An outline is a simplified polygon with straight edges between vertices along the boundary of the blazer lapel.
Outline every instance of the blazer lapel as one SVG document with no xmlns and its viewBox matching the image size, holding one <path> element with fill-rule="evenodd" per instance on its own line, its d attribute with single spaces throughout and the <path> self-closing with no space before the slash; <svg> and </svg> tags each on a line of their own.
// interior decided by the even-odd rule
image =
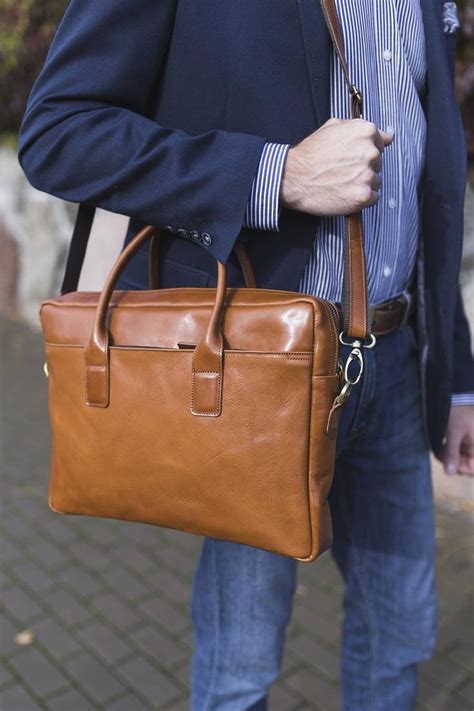
<svg viewBox="0 0 474 711">
<path fill-rule="evenodd" d="M 463 137 L 463 130 L 456 101 L 454 86 L 447 59 L 446 39 L 443 30 L 440 0 L 421 0 L 425 33 L 427 68 L 427 95 L 425 99 L 425 109 L 427 121 L 427 136 L 425 170 L 425 183 L 437 192 L 443 203 L 463 195 L 462 172 L 464 146 Z"/>
<path fill-rule="evenodd" d="M 316 117 L 317 125 L 321 125 L 330 118 L 330 91 L 329 82 L 331 45 L 329 35 L 319 1 L 315 0 L 298 0 L 298 7 L 300 15 L 307 65 L 309 80 Z"/>
</svg>

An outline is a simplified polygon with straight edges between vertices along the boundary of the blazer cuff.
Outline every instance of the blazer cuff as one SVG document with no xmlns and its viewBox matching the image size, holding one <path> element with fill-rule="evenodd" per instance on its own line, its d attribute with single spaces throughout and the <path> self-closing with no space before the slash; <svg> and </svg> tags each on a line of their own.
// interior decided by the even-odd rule
<svg viewBox="0 0 474 711">
<path fill-rule="evenodd" d="M 474 393 L 454 393 L 451 398 L 451 402 L 452 406 L 465 405 L 474 405 Z"/>
<path fill-rule="evenodd" d="M 286 157 L 291 145 L 267 142 L 264 146 L 257 171 L 253 181 L 244 219 L 243 226 L 246 228 L 264 230 L 279 231 L 278 222 L 281 208 L 279 198 L 280 188 Z"/>
</svg>

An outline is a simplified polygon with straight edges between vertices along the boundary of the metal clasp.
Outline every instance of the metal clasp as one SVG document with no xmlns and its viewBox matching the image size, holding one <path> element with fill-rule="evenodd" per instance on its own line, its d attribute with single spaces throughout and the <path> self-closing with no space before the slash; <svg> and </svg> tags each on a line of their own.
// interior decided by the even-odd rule
<svg viewBox="0 0 474 711">
<path fill-rule="evenodd" d="M 344 368 L 344 382 L 352 386 L 356 385 L 361 379 L 364 368 L 364 362 L 362 352 L 358 346 L 355 346 L 350 353 L 346 361 Z M 353 362 L 357 362 L 359 367 L 357 373 L 355 377 L 351 375 L 349 371 L 350 367 Z"/>
<path fill-rule="evenodd" d="M 364 369 L 364 361 L 362 348 L 370 349 L 374 347 L 376 343 L 376 338 L 372 333 L 369 339 L 365 342 L 361 339 L 356 339 L 349 341 L 344 340 L 344 335 L 341 331 L 339 335 L 339 341 L 344 345 L 353 346 L 344 365 L 341 364 L 341 369 L 343 373 L 344 384 L 339 394 L 336 399 L 336 404 L 344 404 L 348 398 L 353 387 L 358 384 L 362 376 Z M 358 363 L 358 371 L 352 376 L 349 369 L 353 363 Z"/>
<path fill-rule="evenodd" d="M 376 343 L 376 337 L 371 333 L 368 342 L 364 342 L 360 339 L 356 339 L 352 341 L 345 341 L 343 331 L 339 335 L 339 340 L 342 345 L 351 346 L 355 348 L 359 348 L 364 347 L 362 348 L 370 349 L 374 347 Z"/>
<path fill-rule="evenodd" d="M 350 91 L 352 99 L 358 104 L 359 110 L 361 114 L 363 110 L 363 99 L 362 92 L 358 89 L 356 85 L 352 85 Z"/>
</svg>

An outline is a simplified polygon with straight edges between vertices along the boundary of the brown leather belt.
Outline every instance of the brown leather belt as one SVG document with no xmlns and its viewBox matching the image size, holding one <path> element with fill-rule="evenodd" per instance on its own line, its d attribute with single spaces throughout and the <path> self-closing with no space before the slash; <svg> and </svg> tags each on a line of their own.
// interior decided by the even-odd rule
<svg viewBox="0 0 474 711">
<path fill-rule="evenodd" d="M 375 337 L 387 335 L 397 330 L 406 324 L 415 311 L 416 293 L 407 291 L 385 301 L 369 307 L 369 319 L 372 326 L 372 332 Z M 337 304 L 340 316 L 342 315 L 341 305 Z"/>
</svg>

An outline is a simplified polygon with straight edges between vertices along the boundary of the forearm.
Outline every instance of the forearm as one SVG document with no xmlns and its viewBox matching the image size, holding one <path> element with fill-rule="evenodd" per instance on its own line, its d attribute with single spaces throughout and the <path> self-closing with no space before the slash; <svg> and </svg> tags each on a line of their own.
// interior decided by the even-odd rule
<svg viewBox="0 0 474 711">
<path fill-rule="evenodd" d="M 41 190 L 73 202 L 83 202 L 160 226 L 171 225 L 177 228 L 209 232 L 213 237 L 213 255 L 224 262 L 241 228 L 251 183 L 258 163 L 264 140 L 250 136 L 214 131 L 193 138 L 177 130 L 163 129 L 147 118 L 120 108 L 104 107 L 99 109 L 81 110 L 35 136 L 29 144 L 23 143 L 20 152 L 20 160 L 31 183 Z M 32 119 L 32 128 L 39 124 Z M 26 142 L 26 130 L 22 138 Z"/>
<path fill-rule="evenodd" d="M 208 232 L 212 237 L 212 244 L 205 247 L 215 257 L 225 262 L 242 227 L 249 194 L 265 142 L 264 137 L 214 130 L 192 136 L 181 130 L 161 126 L 147 116 L 174 22 L 175 0 L 162 1 L 143 0 L 132 8 L 127 0 L 116 0 L 112 3 L 97 3 L 93 0 L 72 0 L 56 35 L 44 67 L 32 91 L 21 129 L 19 159 L 30 182 L 39 189 L 70 201 L 86 203 L 130 216 L 152 224 Z"/>
</svg>

